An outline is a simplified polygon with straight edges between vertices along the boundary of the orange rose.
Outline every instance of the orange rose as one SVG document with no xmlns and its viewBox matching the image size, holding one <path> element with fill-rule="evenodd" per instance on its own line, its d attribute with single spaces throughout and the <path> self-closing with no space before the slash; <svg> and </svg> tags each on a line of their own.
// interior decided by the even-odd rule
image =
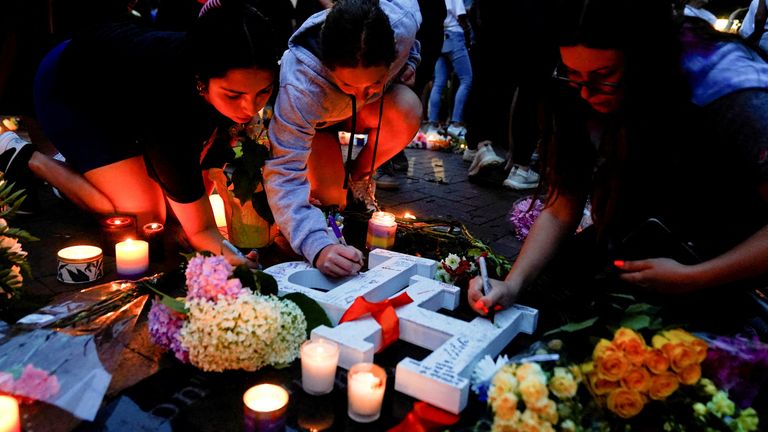
<svg viewBox="0 0 768 432">
<path fill-rule="evenodd" d="M 612 343 L 621 350 L 633 365 L 638 366 L 642 364 L 647 347 L 645 342 L 641 335 L 628 328 L 622 327 L 616 332 Z"/>
<path fill-rule="evenodd" d="M 701 367 L 698 363 L 689 366 L 678 373 L 678 377 L 681 383 L 687 385 L 692 385 L 697 383 L 701 377 Z"/>
<path fill-rule="evenodd" d="M 587 381 L 591 390 L 594 394 L 599 396 L 604 395 L 620 387 L 620 383 L 617 381 L 611 381 L 601 378 L 596 374 L 590 374 Z"/>
<path fill-rule="evenodd" d="M 701 363 L 706 359 L 708 346 L 703 340 L 697 338 L 689 344 L 690 345 L 695 354 L 696 360 L 697 363 Z"/>
<path fill-rule="evenodd" d="M 643 408 L 645 404 L 645 399 L 639 391 L 620 388 L 613 391 L 608 395 L 607 402 L 608 409 L 617 415 L 623 418 L 630 418 L 638 414 Z"/>
<path fill-rule="evenodd" d="M 648 394 L 652 400 L 662 400 L 666 398 L 677 390 L 679 386 L 679 380 L 677 376 L 671 372 L 663 372 L 665 373 L 651 376 L 651 385 Z"/>
<path fill-rule="evenodd" d="M 669 360 L 660 349 L 652 349 L 645 352 L 644 365 L 652 372 L 655 374 L 659 374 L 666 371 L 670 366 Z"/>
<path fill-rule="evenodd" d="M 637 367 L 629 370 L 622 379 L 622 383 L 624 388 L 641 392 L 645 392 L 650 388 L 651 382 L 651 375 L 645 368 Z"/>
<path fill-rule="evenodd" d="M 679 342 L 677 343 L 668 343 L 662 346 L 661 349 L 669 360 L 671 368 L 676 372 L 678 372 L 686 368 L 691 365 L 698 363 L 697 361 L 698 355 L 692 348 L 690 345 Z"/>
<path fill-rule="evenodd" d="M 630 362 L 624 354 L 618 350 L 606 349 L 599 357 L 595 358 L 595 367 L 597 372 L 600 377 L 611 381 L 618 381 L 624 376 L 629 369 L 630 365 Z"/>
</svg>

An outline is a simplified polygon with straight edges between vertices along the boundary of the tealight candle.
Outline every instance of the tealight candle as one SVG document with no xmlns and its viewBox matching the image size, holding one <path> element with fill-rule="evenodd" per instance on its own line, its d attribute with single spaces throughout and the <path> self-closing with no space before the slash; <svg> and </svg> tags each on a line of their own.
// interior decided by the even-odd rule
<svg viewBox="0 0 768 432">
<path fill-rule="evenodd" d="M 366 243 L 366 247 L 371 250 L 377 248 L 389 249 L 394 244 L 397 227 L 394 214 L 387 212 L 374 212 L 368 224 L 368 229 Z"/>
<path fill-rule="evenodd" d="M 348 372 L 348 413 L 349 417 L 358 422 L 363 423 L 373 422 L 379 418 L 384 394 L 386 386 L 386 372 L 380 367 L 371 363 L 359 363 L 352 366 Z"/>
<path fill-rule="evenodd" d="M 164 240 L 163 236 L 164 230 L 164 224 L 157 222 L 154 222 L 143 225 L 142 229 L 142 236 L 149 244 L 149 254 L 152 259 L 156 261 L 161 260 L 164 256 Z"/>
<path fill-rule="evenodd" d="M 63 283 L 83 283 L 95 281 L 103 276 L 103 253 L 101 248 L 95 246 L 85 245 L 78 245 L 61 249 L 58 253 L 57 280 Z"/>
<path fill-rule="evenodd" d="M 128 239 L 115 245 L 117 272 L 122 275 L 127 276 L 137 276 L 142 274 L 147 271 L 149 263 L 149 250 L 147 241 Z"/>
<path fill-rule="evenodd" d="M 19 412 L 19 406 L 17 401 L 14 397 L 3 395 L 0 398 L 0 432 L 21 432 Z"/>
<path fill-rule="evenodd" d="M 322 339 L 316 340 L 309 340 L 303 343 L 301 347 L 302 385 L 305 392 L 314 395 L 320 395 L 329 393 L 333 390 L 336 372 L 339 356 L 339 349 L 338 345 L 330 341 Z"/>
<path fill-rule="evenodd" d="M 209 200 L 214 214 L 215 222 L 217 227 L 227 227 L 226 214 L 223 200 L 221 196 L 217 194 L 209 195 Z"/>
<path fill-rule="evenodd" d="M 103 240 L 102 241 L 102 247 L 109 252 L 115 244 L 130 238 L 134 238 L 137 234 L 135 220 L 133 216 L 125 215 L 114 215 L 103 218 L 100 222 Z"/>
<path fill-rule="evenodd" d="M 261 384 L 252 387 L 245 392 L 243 396 L 244 406 L 244 424 L 246 432 L 260 432 L 283 431 L 285 428 L 285 414 L 289 397 L 287 391 L 283 388 L 279 386 L 271 384 Z"/>
</svg>

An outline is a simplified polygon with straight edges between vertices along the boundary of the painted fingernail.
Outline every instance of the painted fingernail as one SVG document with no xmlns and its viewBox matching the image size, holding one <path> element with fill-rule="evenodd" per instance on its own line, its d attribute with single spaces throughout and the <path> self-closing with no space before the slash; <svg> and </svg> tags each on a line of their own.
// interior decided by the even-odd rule
<svg viewBox="0 0 768 432">
<path fill-rule="evenodd" d="M 495 311 L 498 311 L 502 310 L 502 306 L 500 305 L 495 305 L 494 308 Z"/>
<path fill-rule="evenodd" d="M 623 260 L 616 260 L 613 262 L 614 266 L 621 268 L 625 265 L 625 261 Z"/>
</svg>

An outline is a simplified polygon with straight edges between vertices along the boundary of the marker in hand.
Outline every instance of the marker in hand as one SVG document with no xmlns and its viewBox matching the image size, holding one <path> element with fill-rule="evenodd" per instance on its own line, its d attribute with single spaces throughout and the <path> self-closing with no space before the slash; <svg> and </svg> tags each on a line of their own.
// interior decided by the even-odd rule
<svg viewBox="0 0 768 432">
<path fill-rule="evenodd" d="M 347 246 L 347 244 L 343 235 L 337 225 L 335 220 L 332 215 L 328 214 L 328 223 L 337 239 L 338 239 L 341 245 Z"/>
<path fill-rule="evenodd" d="M 483 295 L 487 296 L 491 293 L 492 289 L 488 276 L 485 258 L 482 256 L 478 258 L 478 262 L 479 266 L 483 289 Z M 487 313 L 487 316 L 492 323 L 494 323 L 494 317 L 496 308 L 490 308 Z"/>
</svg>

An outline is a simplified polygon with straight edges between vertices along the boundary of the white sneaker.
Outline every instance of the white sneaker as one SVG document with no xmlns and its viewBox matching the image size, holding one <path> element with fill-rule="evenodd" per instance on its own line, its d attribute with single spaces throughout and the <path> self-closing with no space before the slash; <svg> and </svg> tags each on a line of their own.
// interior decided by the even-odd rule
<svg viewBox="0 0 768 432">
<path fill-rule="evenodd" d="M 0 171 L 7 173 L 10 171 L 16 157 L 21 153 L 21 149 L 26 146 L 32 144 L 19 137 L 15 132 L 7 131 L 0 134 L 0 159 L 6 164 L 0 167 Z"/>
<path fill-rule="evenodd" d="M 364 204 L 367 210 L 372 211 L 377 211 L 379 207 L 375 197 L 376 183 L 369 177 L 357 181 L 351 180 L 349 182 L 349 188 L 353 194 L 353 198 L 357 201 Z"/>
<path fill-rule="evenodd" d="M 463 138 L 466 134 L 466 128 L 460 125 L 456 124 L 452 124 L 448 126 L 446 131 L 448 135 L 457 139 L 459 139 Z"/>
<path fill-rule="evenodd" d="M 532 189 L 537 187 L 540 180 L 540 176 L 530 168 L 526 171 L 521 170 L 519 166 L 514 166 L 510 172 L 508 178 L 503 181 L 503 185 L 508 188 L 515 190 L 519 190 Z"/>
<path fill-rule="evenodd" d="M 465 149 L 463 153 L 462 160 L 466 162 L 472 162 L 477 154 L 477 150 L 475 150 L 467 148 L 468 149 Z"/>
<path fill-rule="evenodd" d="M 473 176 L 479 173 L 481 170 L 491 166 L 503 164 L 505 160 L 497 155 L 493 149 L 491 141 L 482 141 L 478 146 L 477 152 L 469 168 L 468 173 L 469 176 Z"/>
</svg>

